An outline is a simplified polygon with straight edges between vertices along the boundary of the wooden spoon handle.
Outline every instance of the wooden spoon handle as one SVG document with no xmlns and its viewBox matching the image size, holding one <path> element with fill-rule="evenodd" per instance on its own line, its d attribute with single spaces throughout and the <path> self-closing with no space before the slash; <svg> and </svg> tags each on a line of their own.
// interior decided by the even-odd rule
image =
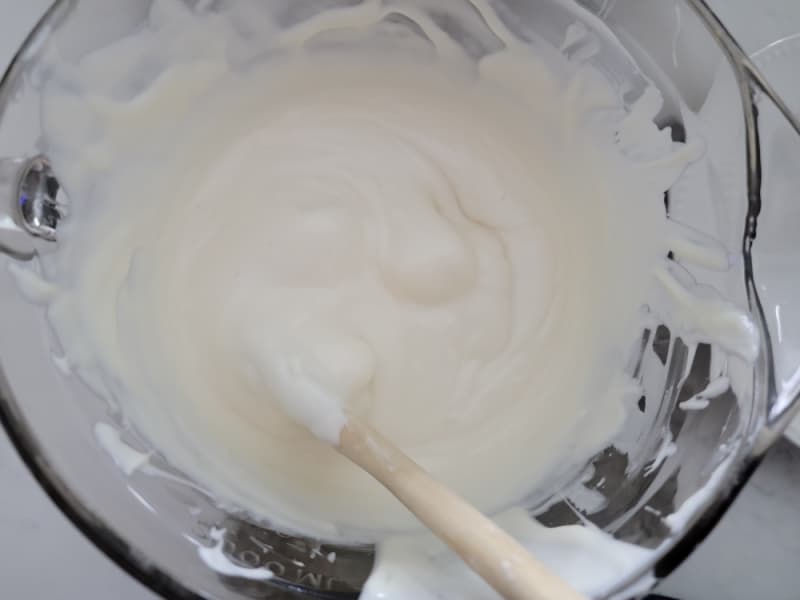
<svg viewBox="0 0 800 600">
<path fill-rule="evenodd" d="M 515 540 L 484 515 L 435 479 L 379 433 L 361 421 L 351 418 L 341 432 L 338 451 L 368 472 L 391 492 L 426 526 L 455 552 L 496 591 L 508 600 L 588 600 L 540 562 Z"/>
</svg>

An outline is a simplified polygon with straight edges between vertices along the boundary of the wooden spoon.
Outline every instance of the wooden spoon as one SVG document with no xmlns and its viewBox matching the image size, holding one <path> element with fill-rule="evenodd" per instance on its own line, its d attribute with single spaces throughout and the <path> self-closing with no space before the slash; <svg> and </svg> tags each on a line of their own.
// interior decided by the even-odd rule
<svg viewBox="0 0 800 600">
<path fill-rule="evenodd" d="M 434 478 L 376 430 L 356 416 L 345 414 L 342 400 L 321 382 L 333 380 L 325 365 L 289 337 L 277 343 L 266 343 L 259 335 L 253 348 L 257 366 L 270 392 L 282 405 L 288 416 L 371 475 L 394 495 L 426 526 L 456 553 L 495 590 L 508 600 L 588 600 L 535 558 L 513 538 L 480 512 Z"/>
<path fill-rule="evenodd" d="M 367 424 L 351 416 L 342 429 L 336 450 L 365 470 L 393 494 L 426 526 L 455 552 L 498 593 L 508 600 L 589 600 L 540 562 L 507 533 L 459 496 L 436 480 L 392 443 Z"/>
</svg>

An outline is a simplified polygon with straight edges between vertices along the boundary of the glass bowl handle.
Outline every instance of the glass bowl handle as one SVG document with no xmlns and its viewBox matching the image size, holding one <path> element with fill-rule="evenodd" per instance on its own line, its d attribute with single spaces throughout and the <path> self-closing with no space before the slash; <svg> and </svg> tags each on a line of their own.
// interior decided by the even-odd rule
<svg viewBox="0 0 800 600">
<path fill-rule="evenodd" d="M 753 273 L 752 254 L 761 207 L 762 173 L 762 160 L 756 103 L 756 95 L 760 92 L 776 107 L 795 132 L 800 136 L 800 120 L 792 111 L 727 29 L 705 0 L 685 0 L 703 21 L 728 60 L 737 77 L 745 119 L 748 213 L 743 239 L 743 250 L 745 266 L 745 281 L 751 313 L 755 315 L 764 342 L 756 367 L 756 384 L 753 389 L 764 389 L 767 397 L 760 399 L 765 407 L 763 424 L 758 430 L 753 453 L 757 456 L 763 453 L 778 440 L 789 423 L 800 411 L 800 366 L 792 378 L 778 386 L 776 382 L 774 356 L 777 348 L 772 341 Z"/>
<path fill-rule="evenodd" d="M 0 158 L 0 251 L 19 259 L 26 260 L 33 257 L 42 240 L 54 241 L 58 223 L 66 210 L 65 198 L 47 160 L 41 156 L 26 159 L 12 158 Z"/>
<path fill-rule="evenodd" d="M 21 223 L 21 213 L 19 209 L 19 182 L 24 170 L 25 160 L 0 158 L 0 251 L 19 259 L 30 259 L 36 251 L 34 241 Z"/>
</svg>

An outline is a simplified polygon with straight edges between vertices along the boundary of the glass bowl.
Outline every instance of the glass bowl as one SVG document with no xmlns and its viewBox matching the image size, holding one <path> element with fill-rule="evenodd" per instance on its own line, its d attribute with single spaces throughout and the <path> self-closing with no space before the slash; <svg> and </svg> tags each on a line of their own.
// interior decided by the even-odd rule
<svg viewBox="0 0 800 600">
<path fill-rule="evenodd" d="M 757 97 L 763 110 L 776 110 L 797 129 L 796 122 L 702 0 L 497 0 L 501 13 L 518 31 L 532 33 L 559 48 L 569 26 L 581 22 L 590 31 L 616 34 L 624 50 L 597 34 L 599 49 L 589 60 L 635 100 L 650 82 L 659 88 L 666 102 L 656 120 L 677 141 L 685 141 L 688 128 L 703 132 L 709 158 L 702 168 L 691 167 L 663 198 L 668 218 L 720 239 L 732 260 L 727 272 L 686 265 L 692 276 L 750 312 L 764 341 L 754 366 L 711 345 L 683 339 L 657 320 L 641 332 L 630 361 L 629 372 L 641 382 L 644 394 L 628 407 L 625 430 L 579 472 L 531 500 L 529 511 L 548 527 L 579 524 L 601 528 L 617 539 L 650 550 L 648 561 L 633 566 L 609 587 L 604 597 L 635 598 L 676 567 L 717 521 L 757 463 L 794 414 L 800 381 L 797 357 L 784 353 L 786 335 L 779 335 L 782 308 L 791 309 L 790 299 L 773 293 L 775 283 L 795 275 L 799 242 L 785 232 L 779 240 L 758 238 L 758 227 L 781 222 L 788 204 L 762 204 Z M 23 459 L 54 502 L 109 557 L 156 592 L 170 598 L 248 599 L 279 598 L 356 598 L 370 572 L 374 554 L 371 546 L 342 547 L 274 531 L 263 521 L 232 508 L 223 508 L 212 495 L 173 467 L 130 425 L 119 409 L 101 400 L 52 360 L 53 339 L 43 311 L 21 296 L 11 272 L 57 240 L 57 223 L 70 204 L 58 185 L 57 170 L 42 154 L 38 95 L 46 70 L 39 69 L 39 56 L 54 45 L 77 65 L 81 57 L 144 26 L 150 5 L 167 0 L 58 0 L 26 40 L 0 84 L 0 226 L 0 419 Z M 310 0 L 301 4 L 264 0 L 282 5 L 291 19 L 303 19 L 319 7 L 351 3 L 345 0 Z M 198 10 L 225 11 L 230 1 L 171 0 Z M 713 180 L 709 197 L 694 194 L 701 177 Z M 711 390 L 721 377 L 730 383 L 722 389 Z"/>
</svg>

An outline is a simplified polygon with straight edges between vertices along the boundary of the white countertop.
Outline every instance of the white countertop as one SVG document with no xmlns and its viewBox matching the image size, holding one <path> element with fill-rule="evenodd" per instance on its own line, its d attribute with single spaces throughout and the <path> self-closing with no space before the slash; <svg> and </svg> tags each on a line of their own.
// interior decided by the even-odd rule
<svg viewBox="0 0 800 600">
<path fill-rule="evenodd" d="M 720 525 L 692 558 L 662 586 L 662 593 L 678 596 L 683 600 L 794 600 L 798 598 L 797 583 L 800 579 L 800 503 L 794 502 L 800 495 L 800 450 L 784 442 L 773 452 Z M 116 567 L 78 533 L 58 511 L 39 488 L 14 452 L 4 435 L 0 433 L 0 564 L 0 598 L 10 600 L 24 599 L 73 600 L 79 598 L 113 598 L 117 600 L 154 600 L 154 596 Z M 716 0 L 711 3 L 746 49 L 751 52 L 777 39 L 800 31 L 800 0 Z M 7 63 L 32 25 L 48 4 L 50 0 L 0 0 L 0 70 Z"/>
</svg>

